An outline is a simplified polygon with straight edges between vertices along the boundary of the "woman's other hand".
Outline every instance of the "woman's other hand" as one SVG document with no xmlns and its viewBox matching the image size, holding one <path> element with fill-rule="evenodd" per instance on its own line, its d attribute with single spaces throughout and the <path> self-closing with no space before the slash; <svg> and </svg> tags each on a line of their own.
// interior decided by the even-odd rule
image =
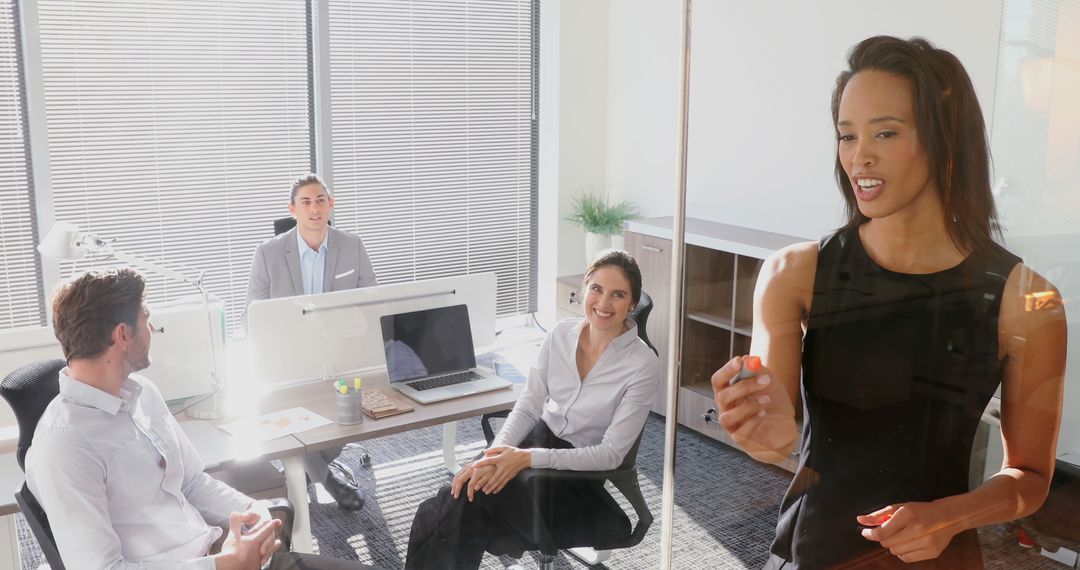
<svg viewBox="0 0 1080 570">
<path fill-rule="evenodd" d="M 510 446 L 497 446 L 484 451 L 485 457 L 474 464 L 476 468 L 493 467 L 494 471 L 489 479 L 475 481 L 473 486 L 474 490 L 479 490 L 487 494 L 494 494 L 500 492 L 507 483 L 523 470 L 531 467 L 531 452 L 526 449 L 521 449 Z"/>
<path fill-rule="evenodd" d="M 756 460 L 771 463 L 778 462 L 788 457 L 793 449 L 797 436 L 793 406 L 786 390 L 773 380 L 772 371 L 764 365 L 751 377 L 732 383 L 742 368 L 744 356 L 736 356 L 714 373 L 711 379 L 717 410 L 717 421 L 739 446 Z"/>
<path fill-rule="evenodd" d="M 869 514 L 857 516 L 858 523 L 870 527 L 862 530 L 862 536 L 868 540 L 878 542 L 901 560 L 910 563 L 938 558 L 961 528 L 954 525 L 950 518 L 935 503 L 921 502 L 911 502 L 888 506 Z"/>
<path fill-rule="evenodd" d="M 457 500 L 463 487 L 466 491 L 469 502 L 474 500 L 474 487 L 473 483 L 478 482 L 482 483 L 491 477 L 494 472 L 494 468 L 489 467 L 485 468 L 482 467 L 478 468 L 476 461 L 464 464 L 455 475 L 452 481 L 451 490 L 451 495 Z"/>
</svg>

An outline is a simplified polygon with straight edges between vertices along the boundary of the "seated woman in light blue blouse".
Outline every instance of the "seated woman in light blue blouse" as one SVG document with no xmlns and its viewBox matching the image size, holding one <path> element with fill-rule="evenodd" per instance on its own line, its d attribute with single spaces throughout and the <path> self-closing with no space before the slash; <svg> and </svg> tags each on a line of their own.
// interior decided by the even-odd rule
<svg viewBox="0 0 1080 570">
<path fill-rule="evenodd" d="M 658 358 L 638 336 L 635 322 L 627 318 L 641 297 L 641 273 L 634 259 L 625 251 L 607 250 L 589 265 L 584 277 L 584 318 L 571 318 L 558 323 L 546 338 L 525 389 L 482 459 L 464 465 L 451 484 L 420 505 L 412 525 L 406 569 L 478 568 L 485 551 L 495 554 L 519 554 L 529 547 L 518 538 L 531 536 L 534 528 L 543 524 L 561 545 L 572 542 L 584 545 L 629 532 L 629 520 L 601 484 L 576 480 L 553 481 L 534 493 L 516 476 L 527 467 L 584 471 L 609 470 L 620 465 L 642 430 L 661 376 Z"/>
</svg>

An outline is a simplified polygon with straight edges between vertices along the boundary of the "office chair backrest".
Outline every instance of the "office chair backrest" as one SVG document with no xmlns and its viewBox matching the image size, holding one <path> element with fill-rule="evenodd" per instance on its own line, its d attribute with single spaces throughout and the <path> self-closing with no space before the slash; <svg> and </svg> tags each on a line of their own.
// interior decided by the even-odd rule
<svg viewBox="0 0 1080 570">
<path fill-rule="evenodd" d="M 282 218 L 275 219 L 273 223 L 274 231 L 274 235 L 277 236 L 290 230 L 296 226 L 296 219 L 290 216 Z M 328 221 L 328 225 L 333 225 L 332 221 Z"/>
<path fill-rule="evenodd" d="M 49 403 L 59 394 L 58 373 L 67 363 L 59 358 L 36 362 L 22 367 L 8 374 L 0 384 L 0 394 L 7 400 L 16 416 L 19 428 L 19 438 L 16 457 L 20 468 L 25 469 L 24 462 L 26 454 L 31 445 L 38 422 Z M 52 570 L 64 570 L 65 566 L 60 557 L 48 519 L 43 509 L 25 483 L 15 494 L 15 498 L 40 547 L 45 558 Z"/>
<path fill-rule="evenodd" d="M 28 364 L 8 374 L 0 384 L 0 395 L 7 400 L 16 416 L 19 428 L 19 437 L 16 456 L 19 466 L 24 469 L 25 455 L 31 444 L 38 421 L 48 405 L 59 394 L 58 373 L 67 363 L 60 359 L 51 359 Z"/>
<path fill-rule="evenodd" d="M 654 353 L 658 354 L 657 350 L 648 338 L 646 328 L 648 318 L 654 306 L 651 297 L 642 290 L 639 301 L 634 310 L 628 316 L 636 322 L 638 335 Z"/>
<path fill-rule="evenodd" d="M 292 216 L 276 219 L 273 221 L 274 235 L 276 236 L 286 232 L 296 226 L 296 220 Z"/>
</svg>

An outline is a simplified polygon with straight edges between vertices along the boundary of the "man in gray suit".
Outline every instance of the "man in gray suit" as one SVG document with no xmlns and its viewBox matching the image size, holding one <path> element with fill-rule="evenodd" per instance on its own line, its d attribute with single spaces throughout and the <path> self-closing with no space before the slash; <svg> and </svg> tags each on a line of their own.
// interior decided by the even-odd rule
<svg viewBox="0 0 1080 570">
<path fill-rule="evenodd" d="M 328 188 L 317 174 L 307 174 L 294 181 L 291 188 L 289 210 L 297 223 L 296 227 L 264 242 L 256 250 L 249 283 L 244 318 L 246 322 L 246 306 L 255 300 L 329 292 L 377 285 L 377 281 L 361 237 L 329 227 L 329 216 L 335 202 Z M 364 497 L 351 470 L 336 459 L 342 447 L 305 454 L 305 466 L 311 482 L 324 482 L 325 487 L 341 507 L 350 510 L 359 510 L 363 507 Z"/>
</svg>

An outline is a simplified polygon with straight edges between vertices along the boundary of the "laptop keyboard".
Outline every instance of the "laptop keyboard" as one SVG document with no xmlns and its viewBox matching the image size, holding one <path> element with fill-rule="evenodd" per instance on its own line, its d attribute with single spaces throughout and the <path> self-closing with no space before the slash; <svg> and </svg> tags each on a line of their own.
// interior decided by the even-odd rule
<svg viewBox="0 0 1080 570">
<path fill-rule="evenodd" d="M 483 376 L 473 371 L 467 371 L 459 373 L 407 383 L 411 387 L 420 391 L 443 387 L 475 380 L 483 379 Z"/>
</svg>

